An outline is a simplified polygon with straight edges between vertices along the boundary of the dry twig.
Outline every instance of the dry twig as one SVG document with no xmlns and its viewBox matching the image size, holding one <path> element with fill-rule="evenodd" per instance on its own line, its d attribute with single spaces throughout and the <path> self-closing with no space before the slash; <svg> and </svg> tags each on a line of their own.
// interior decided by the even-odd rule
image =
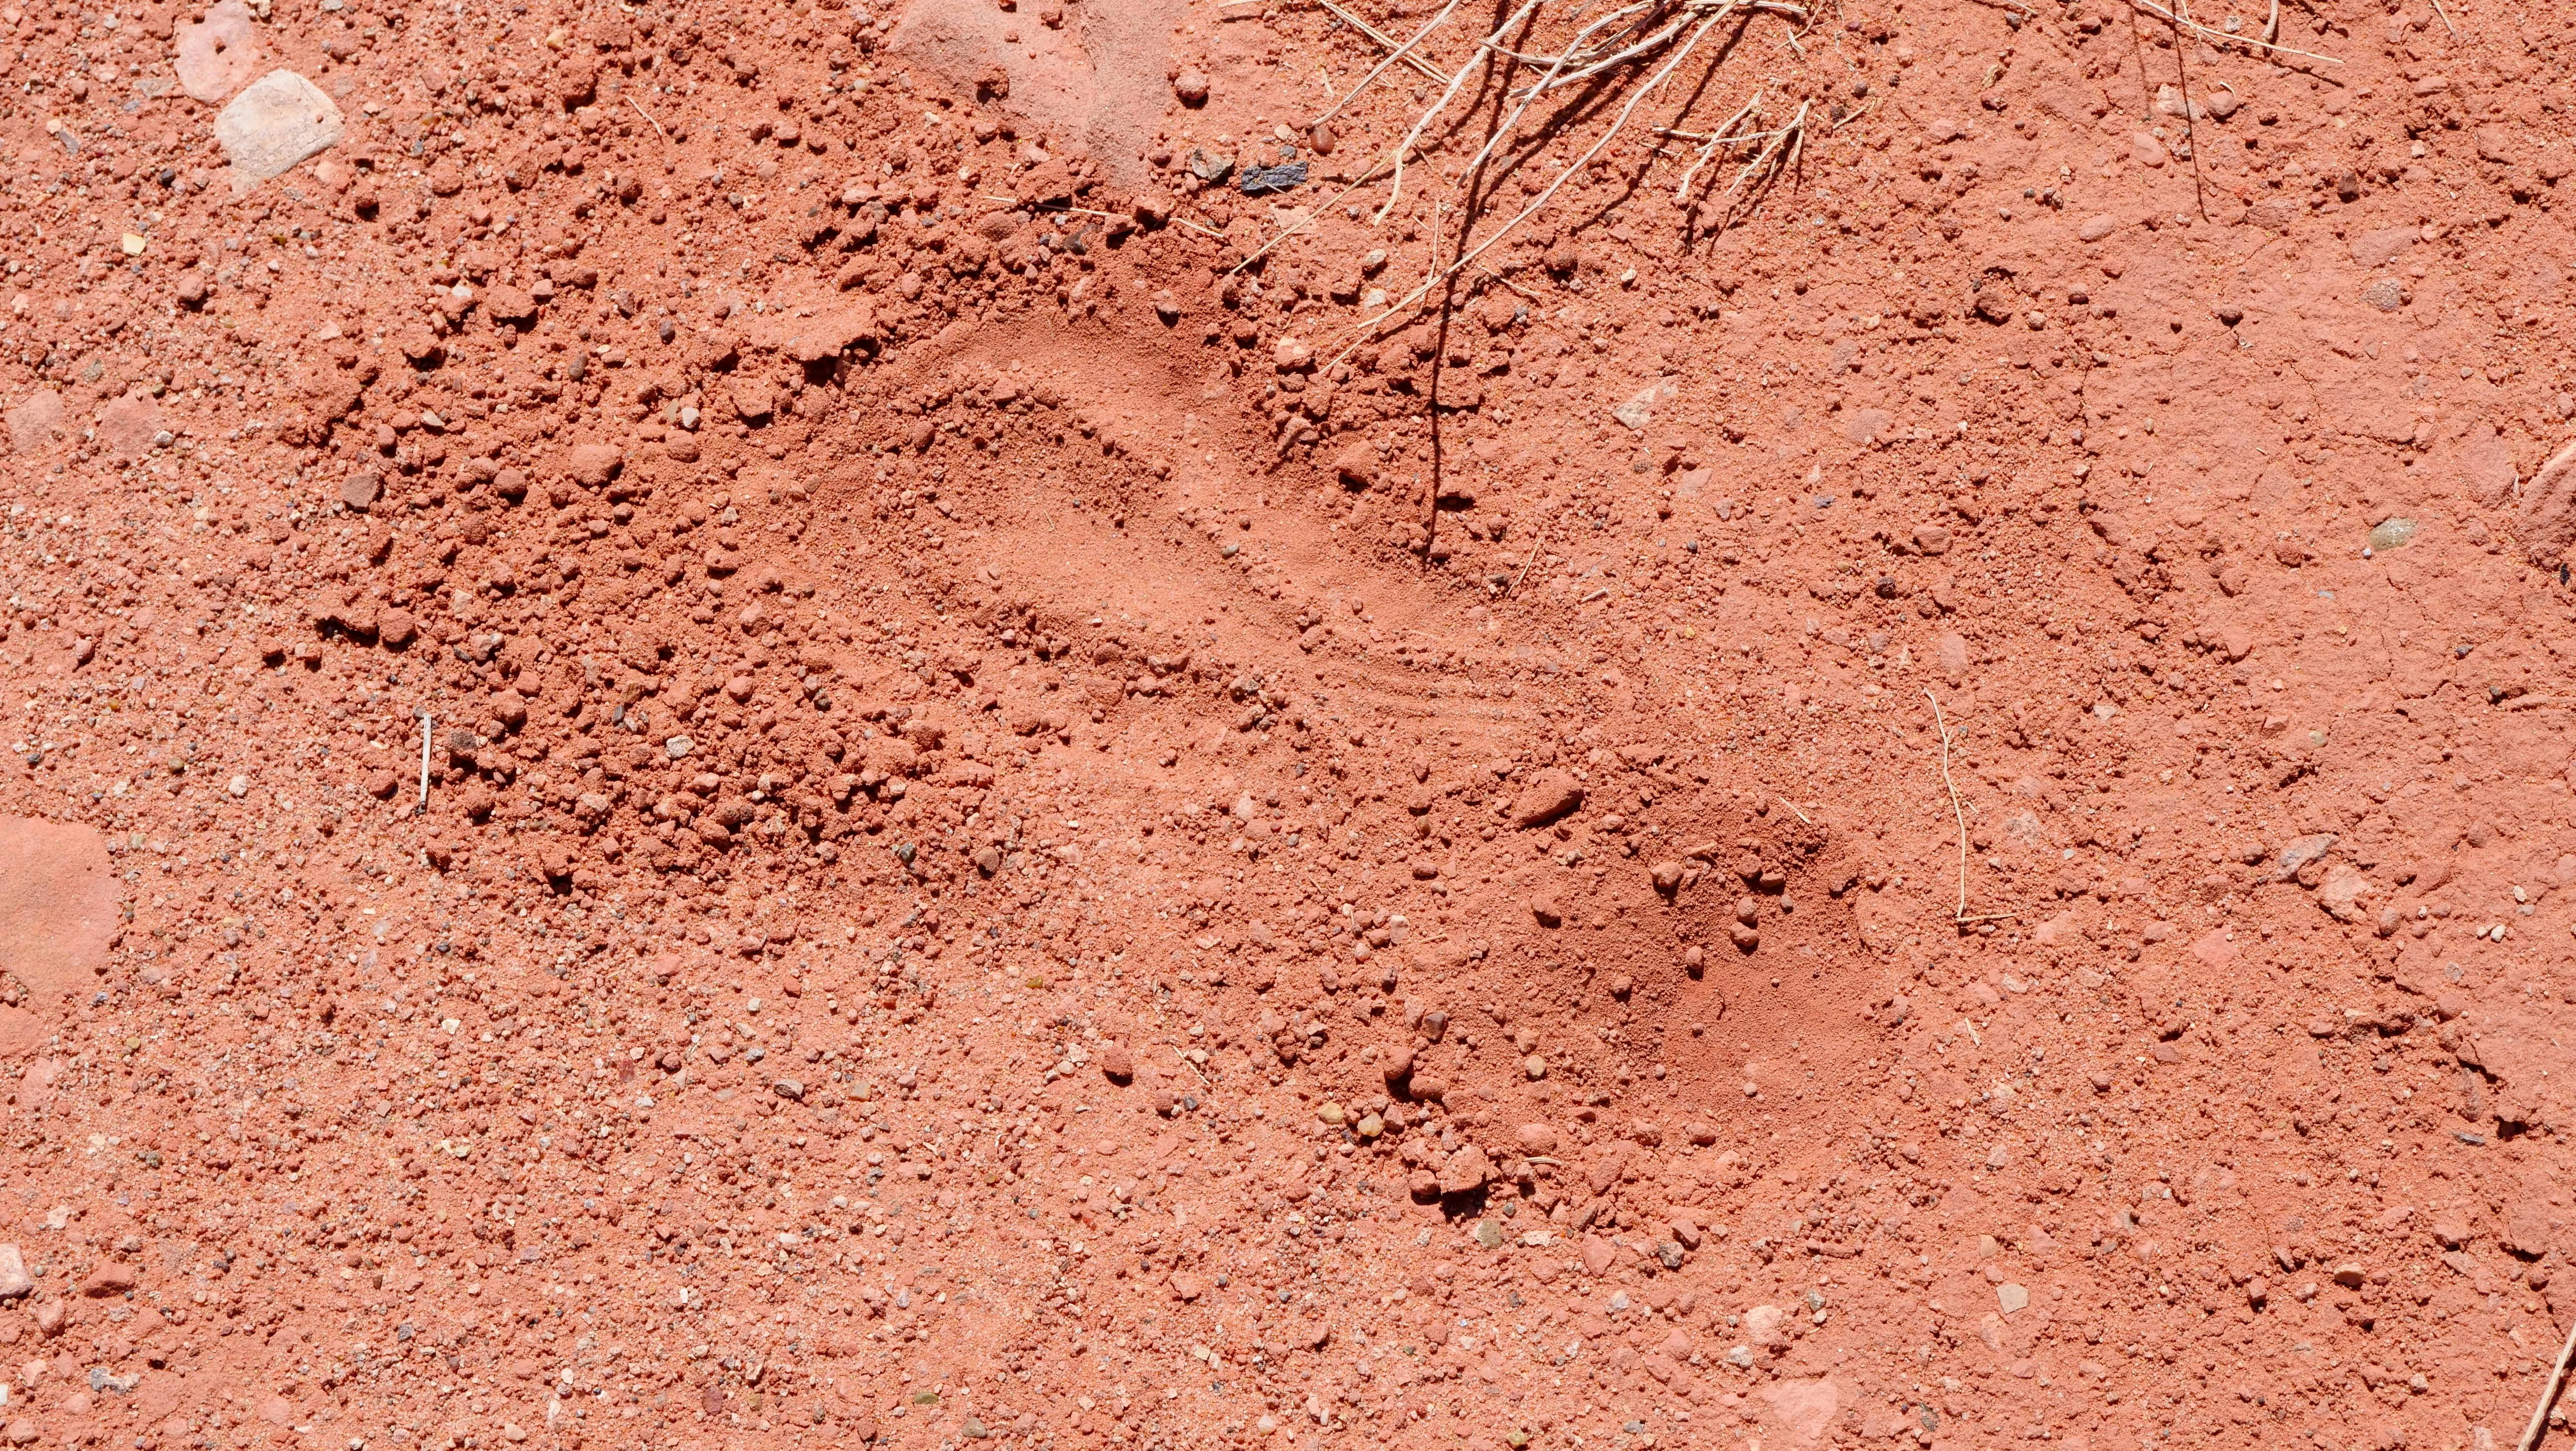
<svg viewBox="0 0 2576 1451">
<path fill-rule="evenodd" d="M 1940 737 L 1942 776 L 1953 806 L 1959 834 L 1959 890 L 1957 907 L 1954 913 L 1954 921 L 1967 921 L 1968 835 L 1963 806 L 1952 777 L 1950 766 L 1950 738 L 1937 697 L 1927 686 L 1923 691 L 1935 710 L 1936 728 Z"/>
<path fill-rule="evenodd" d="M 1132 220 L 1126 215 L 1090 208 L 1068 205 L 1057 207 L 1037 207 L 1032 210 L 1045 215 L 1079 215 L 1095 217 L 1115 222 Z M 1222 242 L 1227 240 L 1222 233 L 1197 222 L 1175 216 L 1167 219 L 1170 224 L 1186 227 Z M 983 200 L 1019 204 L 1019 199 L 1013 196 L 987 193 L 979 195 Z"/>
<path fill-rule="evenodd" d="M 1390 52 L 1355 85 L 1350 92 L 1316 119 L 1318 125 L 1330 120 L 1361 94 L 1392 64 L 1403 59 L 1432 80 L 1444 86 L 1452 84 L 1452 80 L 1421 59 L 1415 48 L 1456 9 L 1459 0 L 1451 0 L 1409 39 L 1399 45 L 1327 0 L 1318 0 L 1326 8 L 1389 48 Z"/>
<path fill-rule="evenodd" d="M 1698 172 L 1719 148 L 1752 138 L 1737 133 L 1736 128 L 1746 120 L 1760 117 L 1762 94 L 1757 90 L 1744 106 L 1711 134 L 1686 138 L 1703 142 L 1700 150 L 1680 179 L 1675 192 L 1675 203 L 1679 205 L 1686 202 L 1691 186 Z M 1662 134 L 1673 135 L 1677 133 L 1666 130 Z"/>
<path fill-rule="evenodd" d="M 1523 93 L 1515 109 L 1492 129 L 1485 142 L 1461 170 L 1461 176 L 1474 175 L 1505 141 L 1514 136 L 1521 120 L 1558 70 L 1570 62 L 1570 58 L 1594 30 L 1615 20 L 1628 12 L 1622 11 L 1595 21 L 1576 34 L 1565 51 L 1554 58 L 1547 76 Z"/>
<path fill-rule="evenodd" d="M 1362 337 L 1390 318 L 1408 310 L 1450 273 L 1470 264 L 1549 203 L 1568 178 L 1578 173 L 1618 135 L 1638 105 L 1695 50 L 1699 42 L 1732 11 L 1730 5 L 1707 17 L 1691 35 L 1677 47 L 1652 79 L 1634 88 L 1627 101 L 1601 136 L 1578 158 L 1545 187 L 1533 201 L 1482 242 L 1453 261 L 1445 272 L 1436 273 L 1395 305 L 1361 325 Z"/>
<path fill-rule="evenodd" d="M 2187 48 L 2178 30 L 2173 37 L 2178 82 L 2182 104 L 2182 119 L 2195 188 L 2195 206 L 2204 221 L 2208 219 L 2205 188 L 2198 149 L 2196 126 L 2201 111 L 2193 98 L 2187 58 Z M 2176 13 L 2187 15 L 2187 0 L 2176 0 Z M 2176 21 L 2177 26 L 2188 23 L 2187 19 Z"/>
<path fill-rule="evenodd" d="M 1082 215 L 1113 221 L 1132 221 L 1131 217 L 1122 214 L 1071 205 L 1055 206 L 1038 205 L 1030 209 L 1036 215 Z M 982 200 L 1020 205 L 1019 199 L 1010 195 L 986 193 L 978 195 Z M 1195 225 L 1182 221 L 1182 225 Z"/>
<path fill-rule="evenodd" d="M 1556 516 L 1552 513 L 1541 521 L 1538 533 L 1532 540 L 1529 554 L 1511 582 L 1496 597 L 1497 603 L 1510 597 L 1542 552 L 1548 529 Z"/>
<path fill-rule="evenodd" d="M 1722 200 L 1731 202 L 1737 192 L 1758 175 L 1764 185 L 1782 172 L 1794 168 L 1802 156 L 1805 122 L 1812 102 L 1802 101 L 1798 111 L 1787 126 L 1769 134 L 1771 138 L 1760 153 L 1742 169 Z"/>
<path fill-rule="evenodd" d="M 425 813 L 428 803 L 429 779 L 431 761 L 431 743 L 434 730 L 434 721 L 430 712 L 423 710 L 420 714 L 423 737 L 423 744 L 418 805 L 416 809 Z"/>
<path fill-rule="evenodd" d="M 1478 263 L 1475 270 L 1484 276 L 1533 303 L 1543 301 L 1539 296 L 1504 276 Z"/>
<path fill-rule="evenodd" d="M 1500 43 L 1501 39 L 1526 21 L 1542 0 L 1525 0 L 1522 5 L 1462 61 L 1456 74 L 1439 97 L 1419 118 L 1395 148 L 1393 180 L 1389 197 L 1376 214 L 1372 224 L 1381 224 L 1401 196 L 1404 170 L 1407 157 L 1423 133 L 1448 106 L 1473 71 L 1485 50 Z M 1460 173 L 1469 174 L 1473 169 L 1472 163 Z"/>
<path fill-rule="evenodd" d="M 1801 25 L 1809 19 L 1807 10 L 1781 0 L 1684 0 L 1671 20 L 1661 28 L 1614 51 L 1581 53 L 1581 37 L 1561 58 L 1574 69 L 1555 71 L 1529 88 L 1534 93 L 1580 84 L 1614 67 L 1649 57 L 1682 33 L 1695 17 L 1720 17 L 1738 11 L 1779 14 Z M 1586 34 L 1610 22 L 1643 12 L 1662 9 L 1659 4 L 1634 4 L 1586 27 Z"/>
<path fill-rule="evenodd" d="M 657 121 L 630 94 L 627 98 L 637 111 L 652 127 L 666 145 L 670 138 Z"/>
<path fill-rule="evenodd" d="M 1116 211 L 1101 211 L 1095 206 L 1039 206 L 1036 210 L 1047 216 L 1099 216 L 1105 222 L 1131 222 L 1131 216 L 1124 216 Z M 1225 234 L 1214 227 L 1203 227 L 1184 216 L 1169 216 L 1173 227 L 1187 227 L 1195 232 L 1203 232 L 1221 242 L 1227 239 Z M 1019 196 L 1001 196 L 991 191 L 979 191 L 976 195 L 987 201 L 1008 201 L 1012 204 L 1018 204 Z"/>
<path fill-rule="evenodd" d="M 1227 273 L 1229 277 L 1251 266 L 1289 238 L 1309 226 L 1332 207 L 1375 179 L 1379 174 L 1382 162 L 1367 171 L 1326 202 L 1308 209 L 1305 218 L 1285 228 L 1254 252 L 1248 255 Z"/>
<path fill-rule="evenodd" d="M 1400 59 L 1431 80 L 1444 85 L 1451 83 L 1449 78 L 1410 49 L 1455 8 L 1455 0 L 1410 40 L 1400 45 L 1361 17 L 1330 0 L 1317 0 L 1318 5 L 1392 52 L 1385 63 Z M 1352 91 L 1354 96 L 1368 85 L 1378 72 L 1374 70 Z M 1327 116 L 1339 112 L 1339 104 Z M 1384 70 L 1384 62 L 1377 70 Z M 1351 98 L 1345 97 L 1343 105 Z"/>
<path fill-rule="evenodd" d="M 2138 10 L 2190 31 L 2215 45 L 2240 44 L 2279 54 L 2296 56 L 2332 65 L 2342 65 L 2338 58 L 2279 45 L 2268 39 L 2251 38 L 2202 25 L 2149 0 L 2129 0 Z M 2266 32 L 2277 34 L 2277 2 L 2271 23 Z"/>
<path fill-rule="evenodd" d="M 1309 213 L 1308 221 L 1384 174 L 1393 178 L 1389 196 L 1372 217 L 1371 225 L 1381 225 L 1401 199 L 1405 172 L 1425 132 L 1450 105 L 1480 61 L 1493 54 L 1546 69 L 1536 81 L 1514 93 L 1515 108 L 1492 128 L 1482 147 L 1459 168 L 1459 176 L 1471 176 L 1501 149 L 1519 139 L 1519 125 L 1539 96 L 1622 64 L 1645 61 L 1690 28 L 1689 37 L 1656 76 L 1631 95 L 1611 128 L 1614 136 L 1644 94 L 1656 91 L 1714 24 L 1732 15 L 1769 12 L 1804 24 L 1810 12 L 1788 0 L 1638 0 L 1586 21 L 1554 56 L 1530 56 L 1503 43 L 1537 14 L 1544 0 L 1527 0 L 1477 45 L 1452 76 L 1431 75 L 1444 82 L 1442 94 L 1425 110 L 1395 147 L 1332 199 Z M 1413 59 L 1415 48 L 1456 9 L 1457 0 L 1450 0 L 1432 19 L 1401 45 L 1379 35 L 1392 52 L 1321 119 L 1335 115 L 1399 57 Z M 1386 317 L 1404 312 L 1493 243 L 1491 239 L 1430 276 L 1399 305 L 1362 327 L 1362 334 Z M 1605 136 L 1528 208 L 1505 224 L 1506 233 L 1546 205 L 1569 175 L 1596 156 L 1610 137 Z M 1304 221 L 1284 228 L 1233 270 L 1242 270 L 1306 227 Z M 1770 133 L 1751 133 L 1730 138 L 1739 141 L 1761 140 Z M 1744 120 L 1741 112 L 1718 133 L 1723 136 Z M 1703 142 L 1709 138 L 1665 129 L 1665 133 Z M 1794 165 L 1797 137 L 1785 160 Z M 1318 0 L 1337 15 L 1344 13 L 1326 0 Z"/>
<path fill-rule="evenodd" d="M 2517 1446 L 2517 1451 L 2530 1451 L 2538 1442 L 2543 1432 L 2549 1407 L 2555 1400 L 2572 1355 L 2576 1355 L 2576 1324 L 2571 1324 L 2570 1333 L 2558 1356 L 2531 1420 Z"/>
</svg>

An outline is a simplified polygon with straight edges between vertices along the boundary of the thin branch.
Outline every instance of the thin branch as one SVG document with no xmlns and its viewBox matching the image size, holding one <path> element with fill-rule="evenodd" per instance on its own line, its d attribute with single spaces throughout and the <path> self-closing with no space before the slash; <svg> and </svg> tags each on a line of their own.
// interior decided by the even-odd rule
<svg viewBox="0 0 2576 1451">
<path fill-rule="evenodd" d="M 1337 115 L 1372 84 L 1389 66 L 1401 59 L 1434 81 L 1447 87 L 1452 81 L 1414 53 L 1414 48 L 1454 11 L 1460 0 L 1451 0 L 1408 40 L 1399 45 L 1328 0 L 1317 0 L 1320 4 L 1389 48 L 1390 52 L 1354 86 L 1352 90 L 1316 120 L 1319 125 Z"/>
<path fill-rule="evenodd" d="M 1639 104 L 1694 50 L 1707 33 L 1726 18 L 1725 10 L 1710 17 L 1676 50 L 1653 79 L 1631 91 L 1629 99 L 1600 138 L 1554 180 L 1531 203 L 1480 244 L 1451 264 L 1451 272 L 1475 261 L 1521 223 L 1547 205 L 1566 180 L 1588 165 L 1620 132 Z M 1361 326 L 1362 337 L 1387 319 L 1410 308 L 1431 290 L 1445 273 L 1428 279 L 1400 302 Z"/>
<path fill-rule="evenodd" d="M 1554 521 L 1555 515 L 1552 511 L 1541 523 L 1537 534 L 1531 542 L 1530 551 L 1513 579 L 1496 598 L 1498 603 L 1512 595 L 1542 551 L 1549 527 Z"/>
<path fill-rule="evenodd" d="M 1695 142 L 1744 143 L 1764 140 L 1787 133 L 1787 129 L 1749 131 L 1726 136 L 1713 137 L 1704 133 L 1695 133 L 1657 128 L 1654 134 Z M 1666 148 L 1657 147 L 1654 152 L 1659 155 L 1677 154 Z"/>
<path fill-rule="evenodd" d="M 2150 0 L 2130 0 L 2131 5 L 2141 11 L 2189 30 L 2216 45 L 2236 44 L 2252 46 L 2273 53 L 2297 56 L 2327 64 L 2340 66 L 2343 62 L 2337 58 L 2275 44 L 2270 41 L 2235 35 L 2190 21 Z M 2277 33 L 2277 0 L 2272 23 L 2266 29 Z"/>
<path fill-rule="evenodd" d="M 1419 119 L 1395 149 L 1395 168 L 1390 196 L 1376 214 L 1372 224 L 1382 224 L 1401 195 L 1405 158 L 1422 134 L 1454 98 L 1486 49 L 1500 43 L 1504 36 L 1520 26 L 1543 0 L 1526 0 L 1522 7 L 1478 45 L 1477 49 L 1462 61 L 1456 76 L 1438 99 Z"/>
<path fill-rule="evenodd" d="M 1083 215 L 1115 221 L 1132 221 L 1131 216 L 1072 205 L 1052 206 L 1040 204 L 1031 209 L 1035 215 Z M 981 200 L 1020 204 L 1020 199 L 1011 195 L 986 193 L 978 195 Z"/>
<path fill-rule="evenodd" d="M 667 145 L 670 138 L 655 119 L 630 94 L 627 98 L 637 111 L 652 127 L 658 136 Z"/>
<path fill-rule="evenodd" d="M 1094 209 L 1068 205 L 1059 207 L 1038 207 L 1034 211 L 1046 215 L 1074 214 L 1096 217 L 1112 221 L 1132 220 L 1125 215 Z M 1170 224 L 1186 227 L 1222 242 L 1228 240 L 1224 234 L 1202 224 L 1175 215 L 1166 219 Z M 1000 194 L 977 194 L 984 200 L 1018 204 L 1019 198 Z"/>
<path fill-rule="evenodd" d="M 1959 888 L 1958 903 L 1954 916 L 1955 921 L 1966 921 L 1968 862 L 1968 832 L 1963 807 L 1950 770 L 1950 738 L 1938 700 L 1929 687 L 1924 687 L 1924 693 L 1935 711 L 1936 725 L 1940 738 L 1942 776 L 1953 806 L 1959 834 Z"/>
<path fill-rule="evenodd" d="M 1228 272 L 1226 276 L 1232 276 L 1251 266 L 1291 236 L 1305 229 L 1334 205 L 1376 179 L 1385 163 L 1381 161 L 1326 202 L 1309 209 L 1305 218 L 1283 229 L 1257 251 L 1249 255 Z"/>
<path fill-rule="evenodd" d="M 1542 83 L 1524 93 L 1518 106 L 1494 128 L 1478 151 L 1461 170 L 1461 176 L 1475 175 L 1504 140 L 1516 134 L 1522 118 L 1526 115 L 1540 90 L 1544 89 L 1544 77 Z M 1569 62 L 1569 57 L 1592 31 L 1615 20 L 1628 12 L 1621 11 L 1597 20 L 1576 34 L 1566 50 L 1554 58 L 1549 75 Z"/>
<path fill-rule="evenodd" d="M 2543 1433 L 2548 1409 L 2555 1399 L 2572 1355 L 2576 1355 L 2576 1324 L 2572 1324 L 2568 1339 L 2562 1347 L 2533 1416 L 2517 1446 L 2517 1451 L 2532 1451 Z"/>
<path fill-rule="evenodd" d="M 1700 150 L 1684 173 L 1675 191 L 1674 198 L 1677 206 L 1685 201 L 1697 173 L 1721 146 L 1754 139 L 1750 136 L 1735 134 L 1735 128 L 1746 119 L 1759 116 L 1762 100 L 1761 93 L 1757 90 L 1744 106 L 1709 136 L 1688 138 L 1704 142 Z"/>
<path fill-rule="evenodd" d="M 1607 69 L 1652 54 L 1688 27 L 1693 16 L 1743 11 L 1778 14 L 1802 25 L 1810 20 L 1808 10 L 1782 0 L 1687 0 L 1680 16 L 1661 29 L 1612 53 L 1583 54 L 1578 43 L 1565 56 L 1577 68 L 1534 83 L 1533 90 L 1548 90 L 1578 84 Z M 1607 18 L 1623 17 L 1645 7 L 1632 6 Z"/>
<path fill-rule="evenodd" d="M 1772 138 L 1758 155 L 1741 170 L 1721 201 L 1730 202 L 1743 187 L 1758 174 L 1766 181 L 1795 165 L 1802 153 L 1805 121 L 1812 102 L 1801 102 L 1799 110 L 1788 125 L 1771 134 Z"/>
<path fill-rule="evenodd" d="M 1689 26 L 1689 19 L 1683 18 L 1616 52 L 1594 59 L 1587 59 L 1575 70 L 1549 77 L 1529 87 L 1532 94 L 1563 86 L 1577 84 L 1614 67 L 1652 54 L 1668 43 Z M 1721 13 L 1734 7 L 1731 3 L 1720 6 Z"/>
<path fill-rule="evenodd" d="M 2174 37 L 2177 74 L 2183 105 L 2183 117 L 2186 143 L 2189 147 L 2195 187 L 2195 206 L 2203 222 L 2208 220 L 2204 179 L 2201 170 L 2196 131 L 2198 109 L 2193 99 L 2186 56 L 2187 47 L 2178 31 Z M 2177 12 L 2187 12 L 2187 0 L 2176 0 Z M 2176 24 L 2190 23 L 2182 20 Z"/>
</svg>

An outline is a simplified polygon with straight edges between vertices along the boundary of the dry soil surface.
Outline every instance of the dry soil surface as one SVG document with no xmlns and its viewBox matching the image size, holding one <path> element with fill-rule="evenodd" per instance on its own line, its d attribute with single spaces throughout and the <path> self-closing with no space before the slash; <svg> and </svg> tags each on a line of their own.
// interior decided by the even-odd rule
<svg viewBox="0 0 2576 1451">
<path fill-rule="evenodd" d="M 1653 87 L 1665 48 L 1542 96 L 1520 141 L 1466 164 L 1579 25 L 1571 9 L 1066 0 L 760 6 L 11 1 L 1 12 L 0 555 L 0 1329 L 11 1445 L 234 1447 L 1574 1448 L 2511 1446 L 2574 1318 L 2576 1068 L 2572 377 L 2570 10 L 2550 4 L 1856 4 L 1632 13 L 1709 32 Z M 1455 79 L 1397 187 L 1383 160 Z"/>
</svg>

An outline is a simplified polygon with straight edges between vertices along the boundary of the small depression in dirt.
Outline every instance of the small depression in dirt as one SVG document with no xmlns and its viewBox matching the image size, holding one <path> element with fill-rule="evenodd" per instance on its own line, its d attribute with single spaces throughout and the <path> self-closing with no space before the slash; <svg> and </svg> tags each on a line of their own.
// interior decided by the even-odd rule
<svg viewBox="0 0 2576 1451">
<path fill-rule="evenodd" d="M 1532 897 L 1531 912 L 1546 931 L 1510 976 L 1526 985 L 1516 1044 L 1527 1058 L 1547 1026 L 1593 1015 L 1613 1066 L 1601 1084 L 1540 1060 L 1547 1077 L 1527 1083 L 1531 1112 L 1581 1124 L 1593 1135 L 1655 1143 L 1682 1137 L 1722 1146 L 1796 1125 L 1815 1133 L 1846 1119 L 1870 1073 L 1859 1041 L 1888 999 L 1878 972 L 1848 951 L 1856 895 L 1871 890 L 1822 827 L 1801 820 L 1786 799 L 1736 796 L 1722 786 L 1683 782 L 1677 790 L 1704 800 L 1677 813 L 1690 826 L 1646 840 L 1634 839 L 1614 802 L 1544 830 L 1546 852 L 1621 860 L 1627 871 L 1599 875 L 1590 893 Z M 1661 1088 L 1662 1108 L 1640 1110 L 1637 1094 Z M 1606 1108 L 1616 1094 L 1631 1106 L 1613 1118 Z M 1618 1004 L 1614 1019 L 1598 1020 L 1604 1002 Z M 1629 856 L 1646 859 L 1649 871 L 1637 872 Z"/>
<path fill-rule="evenodd" d="M 1160 698 L 1249 638 L 1314 640 L 1341 629 L 1392 635 L 1454 609 L 1454 581 L 1433 573 L 1353 569 L 1331 544 L 1404 479 L 1313 487 L 1267 464 L 1276 446 L 1244 426 L 1235 395 L 1261 373 L 1211 367 L 1188 338 L 1075 338 L 1055 329 L 963 325 L 905 359 L 880 389 L 898 400 L 961 391 L 982 404 L 979 422 L 937 433 L 841 482 L 843 508 L 911 513 L 936 535 L 967 532 L 1014 572 L 976 576 L 949 597 L 950 611 L 1033 648 L 1044 662 L 974 679 L 971 694 L 991 700 L 980 722 L 1028 742 L 1076 741 L 1094 781 L 1133 819 L 1168 822 L 1140 853 L 1174 841 L 1242 853 L 1243 881 L 1177 881 L 1184 938 L 1156 979 L 1172 1012 L 1200 1003 L 1216 1038 L 1267 1045 L 1272 1076 L 1345 1117 L 1435 1130 L 1411 1157 L 1419 1196 L 1443 1125 L 1502 1143 L 1525 1123 L 1582 1143 L 1750 1145 L 1776 1134 L 1829 1132 L 1877 1077 L 1868 1044 L 1896 993 L 1874 955 L 1857 950 L 1853 919 L 1879 888 L 1810 811 L 1759 783 L 1712 773 L 1707 755 L 1582 725 L 1562 727 L 1507 696 L 1428 691 L 1396 662 L 1308 659 L 1226 674 L 1224 708 L 1186 712 Z M 1332 799 L 1347 750 L 1414 749 L 1405 837 L 1396 845 L 1297 820 L 1309 802 Z M 1459 916 L 1432 849 L 1462 836 L 1508 848 L 1483 900 L 1508 905 Z M 1512 796 L 1543 766 L 1583 783 L 1577 804 L 1539 825 L 1512 821 Z M 1335 884 L 1259 904 L 1271 873 L 1319 847 L 1339 854 Z M 1180 725 L 1195 753 L 1128 750 L 1153 721 Z M 1223 927 L 1237 910 L 1266 920 L 1246 941 Z M 1323 959 L 1276 951 L 1300 938 L 1337 947 Z M 1162 1090 L 1181 1109 L 1192 1085 L 1185 1073 Z M 1034 409 L 1025 378 L 1048 380 Z"/>
</svg>

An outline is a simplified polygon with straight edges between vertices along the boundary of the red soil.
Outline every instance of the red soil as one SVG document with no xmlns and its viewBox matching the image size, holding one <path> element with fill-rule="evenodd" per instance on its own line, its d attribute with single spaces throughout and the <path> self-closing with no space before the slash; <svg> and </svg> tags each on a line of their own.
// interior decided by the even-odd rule
<svg viewBox="0 0 2576 1451">
<path fill-rule="evenodd" d="M 2280 41 L 2340 64 L 2221 51 L 2117 5 L 1760 14 L 1677 78 L 1534 216 L 1409 319 L 1368 321 L 1537 197 L 1608 127 L 1620 95 L 1578 103 L 1536 154 L 1457 175 L 1526 69 L 1473 78 L 1381 225 L 1385 180 L 1339 195 L 1407 130 L 1434 87 L 1399 66 L 1318 134 L 1305 125 L 1385 54 L 1326 10 L 1051 1 L 870 11 L 341 6 L 249 15 L 14 4 L 5 21 L 0 398 L 8 410 L 0 1052 L 6 1054 L 8 1441 L 112 1446 L 639 1444 L 1657 1446 L 2282 1444 L 2483 1448 L 2520 1434 L 2567 1322 L 2571 812 L 2569 435 L 2566 16 L 2547 8 L 2285 8 Z M 281 66 L 336 100 L 341 138 L 283 175 L 237 186 L 213 137 L 217 102 Z M 1675 207 L 1694 141 L 1760 89 L 1769 127 L 1810 106 L 1797 167 Z M 1193 155 L 1311 173 L 1263 199 L 1191 175 Z M 1434 32 L 1426 63 L 1453 73 L 1488 14 Z"/>
</svg>

